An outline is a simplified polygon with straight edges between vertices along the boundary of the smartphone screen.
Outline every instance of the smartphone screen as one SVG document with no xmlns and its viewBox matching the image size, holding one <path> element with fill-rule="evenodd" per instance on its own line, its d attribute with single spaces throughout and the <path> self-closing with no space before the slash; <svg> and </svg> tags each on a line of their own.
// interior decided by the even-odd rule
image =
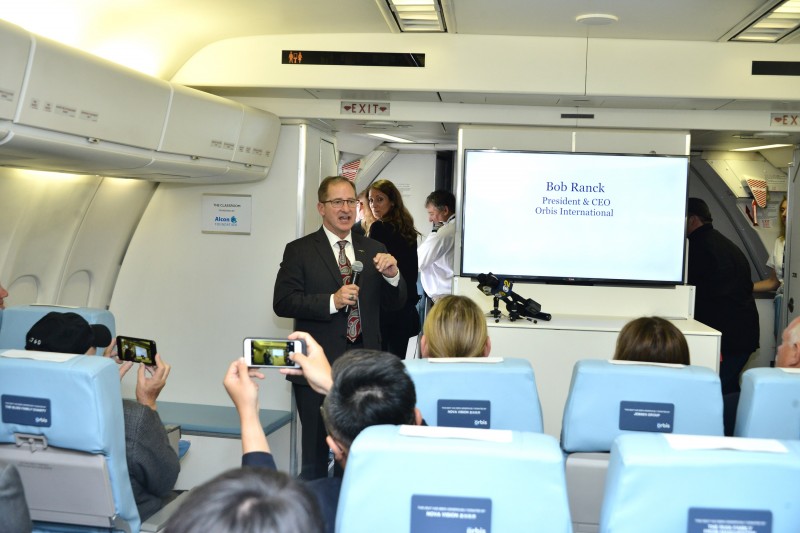
<svg viewBox="0 0 800 533">
<path fill-rule="evenodd" d="M 299 340 L 256 338 L 246 338 L 244 341 L 244 356 L 248 366 L 253 367 L 276 368 L 300 368 L 288 356 L 293 352 L 305 353 L 305 341 Z"/>
<path fill-rule="evenodd" d="M 121 361 L 130 361 L 142 363 L 149 365 L 155 365 L 155 356 L 157 352 L 155 341 L 152 340 L 121 336 L 117 336 L 116 342 L 117 344 L 117 355 Z"/>
</svg>

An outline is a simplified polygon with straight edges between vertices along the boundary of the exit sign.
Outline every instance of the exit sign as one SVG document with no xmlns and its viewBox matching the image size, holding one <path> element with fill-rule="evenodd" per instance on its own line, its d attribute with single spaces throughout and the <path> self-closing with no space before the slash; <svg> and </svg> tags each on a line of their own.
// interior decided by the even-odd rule
<svg viewBox="0 0 800 533">
<path fill-rule="evenodd" d="M 387 102 L 346 102 L 342 101 L 340 108 L 340 114 L 345 115 L 359 115 L 363 116 L 367 115 L 371 116 L 390 115 L 390 104 Z"/>
<path fill-rule="evenodd" d="M 800 126 L 800 112 L 787 112 L 785 113 L 771 113 L 771 126 L 775 127 L 788 126 Z"/>
</svg>

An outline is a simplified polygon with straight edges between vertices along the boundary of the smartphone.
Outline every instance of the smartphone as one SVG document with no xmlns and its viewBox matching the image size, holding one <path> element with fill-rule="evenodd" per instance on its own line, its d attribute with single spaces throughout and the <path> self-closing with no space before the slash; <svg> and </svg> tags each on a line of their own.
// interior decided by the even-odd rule
<svg viewBox="0 0 800 533">
<path fill-rule="evenodd" d="M 156 343 L 152 340 L 121 336 L 117 336 L 116 340 L 117 346 L 117 355 L 121 361 L 130 361 L 142 363 L 146 365 L 156 365 L 155 356 L 157 352 Z"/>
<path fill-rule="evenodd" d="M 305 341 L 301 340 L 275 339 L 262 338 L 244 338 L 243 355 L 249 367 L 280 368 L 301 368 L 296 364 L 287 356 L 292 353 L 306 353 Z"/>
</svg>

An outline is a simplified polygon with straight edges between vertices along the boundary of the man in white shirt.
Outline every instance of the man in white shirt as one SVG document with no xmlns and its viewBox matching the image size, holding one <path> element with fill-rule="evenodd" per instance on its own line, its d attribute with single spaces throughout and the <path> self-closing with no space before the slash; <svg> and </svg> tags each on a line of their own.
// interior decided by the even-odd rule
<svg viewBox="0 0 800 533">
<path fill-rule="evenodd" d="M 418 248 L 418 263 L 421 283 L 427 296 L 434 302 L 439 298 L 452 293 L 453 268 L 455 235 L 455 198 L 453 194 L 444 190 L 436 190 L 427 196 L 425 205 L 429 215 L 429 221 L 433 223 L 433 229 Z"/>
</svg>

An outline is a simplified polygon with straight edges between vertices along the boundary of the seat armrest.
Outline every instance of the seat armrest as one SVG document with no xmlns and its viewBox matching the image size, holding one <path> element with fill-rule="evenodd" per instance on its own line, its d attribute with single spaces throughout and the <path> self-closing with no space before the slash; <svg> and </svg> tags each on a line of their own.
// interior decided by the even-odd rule
<svg viewBox="0 0 800 533">
<path fill-rule="evenodd" d="M 160 510 L 149 518 L 147 521 L 142 523 L 140 532 L 144 533 L 157 533 L 163 531 L 167 521 L 175 511 L 179 508 L 190 491 L 185 491 L 180 494 L 174 499 L 167 504 Z"/>
</svg>

